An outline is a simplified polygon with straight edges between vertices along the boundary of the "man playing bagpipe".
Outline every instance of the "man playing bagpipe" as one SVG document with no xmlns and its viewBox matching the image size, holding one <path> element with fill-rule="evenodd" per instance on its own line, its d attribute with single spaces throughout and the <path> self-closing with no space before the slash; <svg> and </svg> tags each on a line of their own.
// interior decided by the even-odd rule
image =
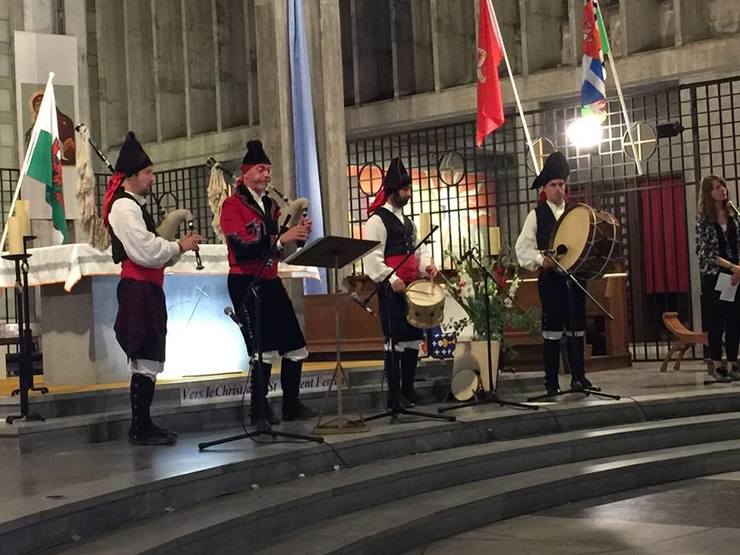
<svg viewBox="0 0 740 555">
<path fill-rule="evenodd" d="M 184 251 L 199 249 L 200 235 L 190 234 L 177 241 L 169 241 L 157 236 L 156 224 L 144 205 L 155 180 L 152 162 L 137 140 L 133 132 L 129 132 L 120 150 L 114 173 L 109 180 L 103 204 L 103 219 L 110 232 L 113 261 L 122 265 L 117 294 L 119 307 L 114 327 L 117 339 L 128 358 L 132 376 L 130 386 L 132 420 L 128 437 L 133 444 L 158 445 L 175 443 L 177 435 L 154 425 L 150 413 L 157 376 L 164 368 L 167 313 L 163 288 L 165 266 L 173 265 Z"/>
<path fill-rule="evenodd" d="M 283 394 L 282 414 L 285 421 L 310 418 L 316 414 L 299 401 L 299 394 L 302 362 L 308 355 L 306 343 L 291 301 L 277 272 L 281 253 L 285 247 L 293 243 L 306 241 L 311 229 L 311 220 L 304 217 L 301 222 L 289 229 L 281 229 L 278 205 L 267 195 L 267 188 L 271 181 L 271 163 L 260 141 L 254 140 L 247 143 L 247 151 L 243 159 L 240 178 L 237 182 L 234 193 L 225 200 L 221 208 L 220 225 L 227 244 L 229 266 L 228 291 L 238 318 L 243 324 L 242 333 L 252 359 L 251 402 L 251 422 L 261 428 L 279 423 L 267 400 L 272 365 L 278 356 L 282 357 L 280 378 Z M 261 346 L 255 344 L 256 318 L 252 286 L 260 271 L 257 288 L 261 305 Z M 258 362 L 257 349 L 262 350 L 262 363 Z"/>
</svg>

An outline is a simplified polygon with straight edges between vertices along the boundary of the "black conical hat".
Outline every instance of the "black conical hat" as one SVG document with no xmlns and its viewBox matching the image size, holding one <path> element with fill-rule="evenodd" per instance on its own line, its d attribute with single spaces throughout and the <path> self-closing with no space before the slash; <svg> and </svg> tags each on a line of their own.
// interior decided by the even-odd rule
<svg viewBox="0 0 740 555">
<path fill-rule="evenodd" d="M 559 179 L 566 180 L 570 172 L 570 167 L 566 158 L 562 152 L 556 151 L 549 155 L 540 173 L 533 182 L 531 188 L 538 189 L 544 186 L 550 181 L 554 179 Z"/>
<path fill-rule="evenodd" d="M 383 186 L 387 193 L 391 194 L 400 189 L 411 185 L 411 178 L 403 163 L 399 157 L 392 159 L 384 177 Z"/>
<path fill-rule="evenodd" d="M 131 176 L 145 168 L 153 165 L 152 161 L 144 150 L 132 131 L 129 131 L 120 149 L 117 161 L 115 167 L 115 171 L 124 173 L 127 176 Z"/>
<path fill-rule="evenodd" d="M 271 165 L 271 161 L 264 150 L 262 143 L 258 140 L 251 140 L 246 143 L 247 151 L 242 161 L 242 165 L 247 165 L 264 164 Z"/>
</svg>

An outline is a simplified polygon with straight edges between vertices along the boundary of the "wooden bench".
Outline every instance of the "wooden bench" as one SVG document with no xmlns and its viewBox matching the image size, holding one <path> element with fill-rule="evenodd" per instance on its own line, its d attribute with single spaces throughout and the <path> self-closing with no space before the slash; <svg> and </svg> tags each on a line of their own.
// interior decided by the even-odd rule
<svg viewBox="0 0 740 555">
<path fill-rule="evenodd" d="M 667 367 L 674 353 L 679 352 L 678 358 L 676 360 L 673 367 L 674 370 L 680 370 L 680 365 L 687 350 L 696 344 L 703 345 L 708 345 L 708 337 L 706 332 L 694 332 L 685 327 L 683 323 L 679 320 L 677 312 L 663 312 L 662 317 L 664 325 L 673 336 L 675 341 L 670 350 L 664 359 L 660 369 L 662 373 L 667 371 Z"/>
</svg>

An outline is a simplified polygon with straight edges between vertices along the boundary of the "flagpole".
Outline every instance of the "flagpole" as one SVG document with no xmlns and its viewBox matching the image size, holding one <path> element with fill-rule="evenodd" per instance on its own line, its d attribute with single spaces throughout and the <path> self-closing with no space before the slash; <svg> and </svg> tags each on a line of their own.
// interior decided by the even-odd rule
<svg viewBox="0 0 740 555">
<path fill-rule="evenodd" d="M 34 150 L 39 136 L 38 132 L 32 132 L 32 134 L 24 156 L 24 160 L 14 192 L 9 210 L 5 220 L 2 235 L 0 238 L 0 252 L 4 251 L 8 230 L 8 220 L 14 212 L 15 207 L 20 194 L 20 190 L 23 179 L 27 172 L 30 164 L 30 155 Z M 45 92 L 52 82 L 55 75 L 53 72 L 50 72 L 45 89 Z M 34 123 L 34 131 L 36 126 Z"/>
<path fill-rule="evenodd" d="M 608 36 L 605 23 L 601 11 L 600 6 L 597 0 L 593 0 L 595 25 L 597 25 L 600 33 L 603 33 L 603 41 L 606 45 L 606 54 L 609 61 L 611 71 L 614 76 L 614 80 L 618 95 L 628 136 L 633 153 L 638 175 L 642 175 L 642 168 L 640 159 L 636 149 L 626 104 L 619 79 Z"/>
<path fill-rule="evenodd" d="M 633 154 L 633 158 L 636 165 L 638 175 L 643 175 L 640 159 L 635 147 L 630 120 L 628 114 L 626 105 L 621 86 L 616 69 L 616 66 L 610 48 L 607 55 L 609 61 L 611 70 L 614 77 L 614 81 L 617 91 L 622 111 L 625 124 L 627 127 L 627 131 Z"/>
<path fill-rule="evenodd" d="M 507 69 L 514 95 L 516 104 L 522 123 L 530 155 L 532 160 L 535 173 L 539 174 L 540 170 L 539 164 L 536 156 L 526 120 L 523 110 L 513 74 L 509 61 L 507 53 L 492 3 L 492 0 L 487 0 L 488 9 L 491 22 L 496 30 L 504 57 L 505 64 Z"/>
</svg>

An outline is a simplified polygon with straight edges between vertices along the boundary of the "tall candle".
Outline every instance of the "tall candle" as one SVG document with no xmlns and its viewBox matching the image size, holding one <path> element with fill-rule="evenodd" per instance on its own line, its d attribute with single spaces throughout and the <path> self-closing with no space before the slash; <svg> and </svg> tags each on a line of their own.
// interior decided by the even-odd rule
<svg viewBox="0 0 740 555">
<path fill-rule="evenodd" d="M 16 216 L 12 216 L 8 218 L 8 232 L 7 237 L 9 254 L 23 254 L 23 237 L 21 231 L 21 226 L 20 222 Z"/>
<path fill-rule="evenodd" d="M 31 230 L 29 214 L 29 201 L 18 199 L 15 206 L 15 215 L 18 219 L 21 230 L 21 236 L 31 236 Z"/>
<path fill-rule="evenodd" d="M 431 228 L 431 215 L 428 213 L 421 213 L 419 216 L 419 239 L 423 238 L 430 232 Z"/>
<path fill-rule="evenodd" d="M 489 243 L 490 253 L 492 256 L 496 256 L 500 254 L 501 243 L 500 238 L 500 228 L 496 226 L 489 228 Z"/>
</svg>

